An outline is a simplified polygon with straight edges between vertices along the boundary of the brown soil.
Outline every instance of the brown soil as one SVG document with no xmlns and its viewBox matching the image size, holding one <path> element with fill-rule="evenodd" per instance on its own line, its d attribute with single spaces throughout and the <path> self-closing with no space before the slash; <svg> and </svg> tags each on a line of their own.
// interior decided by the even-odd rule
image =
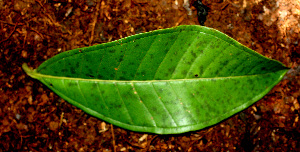
<svg viewBox="0 0 300 152">
<path fill-rule="evenodd" d="M 97 0 L 77 0 L 18 0 L 10 1 L 0 0 L 0 89 L 0 151 L 229 151 L 300 151 L 299 93 L 300 49 L 299 43 L 300 37 L 300 2 L 296 0 L 203 0 L 204 4 L 210 8 L 205 25 L 219 30 L 229 35 L 241 43 L 267 57 L 278 60 L 291 68 L 287 76 L 262 99 L 247 109 L 216 125 L 202 130 L 178 135 L 160 135 L 132 132 L 106 123 L 87 114 L 63 100 L 38 81 L 27 76 L 21 68 L 22 63 L 28 63 L 31 67 L 36 68 L 44 61 L 61 52 L 80 47 L 88 46 L 107 42 L 138 33 L 186 24 L 198 24 L 196 8 L 191 5 L 192 15 L 188 15 L 187 11 L 183 6 L 183 0 Z M 190 5 L 194 2 L 190 0 Z"/>
</svg>

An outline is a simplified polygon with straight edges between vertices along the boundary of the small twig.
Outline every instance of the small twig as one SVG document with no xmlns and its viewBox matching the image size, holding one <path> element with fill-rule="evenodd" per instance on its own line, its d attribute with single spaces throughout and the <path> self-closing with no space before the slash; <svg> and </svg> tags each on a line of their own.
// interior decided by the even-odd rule
<svg viewBox="0 0 300 152">
<path fill-rule="evenodd" d="M 3 42 L 7 41 L 12 35 L 15 31 L 18 24 L 15 24 L 13 30 L 12 31 L 7 38 L 1 41 L 0 40 L 0 44 Z"/>
<path fill-rule="evenodd" d="M 64 112 L 62 112 L 60 116 L 59 128 L 60 126 L 61 128 L 61 126 L 63 122 Z"/>
<path fill-rule="evenodd" d="M 46 14 L 48 18 L 49 18 L 53 25 L 54 24 L 55 26 L 55 23 L 51 16 L 46 12 L 46 10 L 43 5 L 39 0 L 35 0 L 42 8 L 44 12 L 44 14 Z"/>
<path fill-rule="evenodd" d="M 25 24 L 23 23 L 16 23 L 16 24 L 9 22 L 1 20 L 0 19 L 0 23 L 8 24 L 14 26 L 18 25 L 16 26 L 23 25 Z"/>
<path fill-rule="evenodd" d="M 124 138 L 125 142 L 129 144 L 130 146 L 141 149 L 143 149 L 145 148 L 139 145 L 140 144 L 132 143 L 125 138 L 125 140 Z"/>
<path fill-rule="evenodd" d="M 175 24 L 175 26 L 177 26 L 184 20 L 185 16 L 181 16 Z"/>
<path fill-rule="evenodd" d="M 200 136 L 202 137 L 198 138 L 195 140 L 191 142 L 186 150 L 186 152 L 190 151 L 190 150 L 192 147 L 192 145 L 202 139 L 204 137 Z"/>
<path fill-rule="evenodd" d="M 227 8 L 227 6 L 231 3 L 228 2 L 224 2 L 226 3 L 221 6 L 221 10 L 225 10 L 223 9 Z"/>
<path fill-rule="evenodd" d="M 23 47 L 24 49 L 27 41 L 28 33 L 27 31 L 25 35 L 24 33 Z"/>
<path fill-rule="evenodd" d="M 54 20 L 48 12 L 47 14 L 47 11 L 44 7 L 42 3 L 38 0 L 35 0 L 41 7 L 43 9 L 43 13 L 49 18 L 50 22 L 50 24 L 51 24 L 58 27 L 62 28 L 63 26 L 59 23 L 55 21 Z M 68 33 L 68 34 L 72 35 L 72 32 L 70 30 L 66 29 L 65 29 Z"/>
<path fill-rule="evenodd" d="M 89 40 L 89 46 L 91 46 L 94 39 L 95 28 L 97 21 L 98 16 L 100 7 L 100 2 L 98 2 L 96 6 L 96 13 L 95 11 L 94 19 L 91 26 L 92 26 L 91 31 L 91 36 Z"/>
<path fill-rule="evenodd" d="M 62 26 L 60 24 L 56 23 L 50 15 L 51 14 L 48 14 L 42 3 L 38 0 L 35 0 L 42 8 L 44 12 L 45 15 L 49 18 L 53 25 L 59 24 L 58 25 L 58 26 Z"/>
<path fill-rule="evenodd" d="M 43 39 L 44 39 L 44 36 L 36 30 L 32 28 L 30 28 L 30 30 L 36 33 Z"/>
<path fill-rule="evenodd" d="M 113 140 L 112 138 L 113 142 L 112 140 L 113 143 L 113 146 L 114 152 L 116 152 L 116 146 L 114 132 L 113 125 L 111 123 L 111 128 L 112 136 Z"/>
<path fill-rule="evenodd" d="M 157 136 L 158 138 L 158 135 L 155 135 L 147 144 L 146 149 L 147 151 L 151 151 L 149 149 L 151 144 L 154 140 Z"/>
</svg>

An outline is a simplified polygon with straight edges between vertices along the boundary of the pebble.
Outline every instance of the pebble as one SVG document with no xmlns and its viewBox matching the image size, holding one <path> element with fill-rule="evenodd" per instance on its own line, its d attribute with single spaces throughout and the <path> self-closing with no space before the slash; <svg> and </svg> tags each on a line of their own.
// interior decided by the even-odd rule
<svg viewBox="0 0 300 152">
<path fill-rule="evenodd" d="M 20 121 L 21 115 L 17 113 L 15 116 L 18 121 L 19 119 Z"/>
</svg>

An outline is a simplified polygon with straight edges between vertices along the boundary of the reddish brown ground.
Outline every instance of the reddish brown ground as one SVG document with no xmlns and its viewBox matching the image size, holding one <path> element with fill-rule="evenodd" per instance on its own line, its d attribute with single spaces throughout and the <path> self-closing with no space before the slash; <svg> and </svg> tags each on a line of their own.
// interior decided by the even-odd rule
<svg viewBox="0 0 300 152">
<path fill-rule="evenodd" d="M 259 151 L 300 151 L 299 95 L 300 83 L 299 79 L 300 49 L 299 43 L 300 37 L 300 0 L 237 0 L 204 0 L 203 3 L 209 7 L 210 11 L 205 25 L 220 30 L 247 46 L 267 57 L 278 60 L 292 68 L 287 77 L 262 99 L 252 106 L 217 125 L 199 131 L 177 135 L 161 135 L 137 133 L 116 127 L 90 116 L 63 100 L 38 81 L 27 76 L 21 68 L 22 63 L 28 63 L 31 67 L 36 68 L 44 61 L 61 52 L 72 49 L 107 42 L 138 33 L 185 24 L 198 24 L 195 8 L 191 6 L 192 15 L 188 16 L 187 12 L 182 6 L 184 0 L 100 0 L 96 3 L 92 0 L 48 0 L 15 0 L 11 2 L 0 0 L 0 89 L 0 151 L 120 151 Z"/>
</svg>

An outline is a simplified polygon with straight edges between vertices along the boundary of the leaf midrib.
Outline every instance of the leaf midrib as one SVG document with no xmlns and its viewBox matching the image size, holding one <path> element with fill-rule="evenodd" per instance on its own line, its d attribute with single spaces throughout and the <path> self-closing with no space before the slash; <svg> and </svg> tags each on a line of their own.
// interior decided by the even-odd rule
<svg viewBox="0 0 300 152">
<path fill-rule="evenodd" d="M 276 72 L 282 71 L 282 73 L 284 73 L 288 70 L 286 69 L 275 71 L 262 74 L 249 75 L 235 76 L 221 77 L 203 78 L 197 78 L 183 79 L 179 79 L 161 80 L 108 80 L 94 79 L 76 78 L 70 77 L 54 76 L 50 75 L 46 75 L 39 73 L 36 72 L 36 68 L 35 70 L 31 70 L 28 74 L 35 78 L 39 79 L 40 78 L 47 78 L 60 79 L 64 79 L 80 81 L 84 81 L 103 82 L 140 82 L 144 83 L 153 82 L 163 82 L 180 81 L 184 81 L 191 80 L 189 81 L 206 80 L 210 80 L 215 79 L 213 80 L 231 79 L 235 79 L 247 77 L 256 77 L 266 75 L 273 74 Z"/>
</svg>

